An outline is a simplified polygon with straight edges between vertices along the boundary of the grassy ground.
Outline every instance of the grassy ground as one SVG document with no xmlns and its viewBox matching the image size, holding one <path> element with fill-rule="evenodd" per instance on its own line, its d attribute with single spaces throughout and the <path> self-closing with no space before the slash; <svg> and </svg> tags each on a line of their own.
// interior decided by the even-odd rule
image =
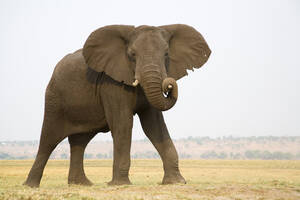
<svg viewBox="0 0 300 200">
<path fill-rule="evenodd" d="M 49 161 L 45 170 L 40 189 L 32 189 L 22 185 L 33 162 L 32 160 L 25 161 L 0 161 L 0 199 L 90 199 L 128 200 L 157 199 L 209 199 L 226 200 L 233 199 L 237 200 L 248 199 L 255 199 L 259 200 L 272 199 L 300 199 L 300 161 L 241 161 L 207 160 L 180 160 L 180 166 L 183 176 L 187 179 L 187 184 L 169 185 L 160 185 L 163 175 L 162 165 L 160 160 L 133 160 L 131 165 L 130 176 L 133 185 L 125 186 L 107 186 L 105 183 L 111 180 L 112 160 L 86 160 L 85 165 L 86 173 L 90 180 L 95 184 L 91 187 L 67 185 L 68 161 Z"/>
</svg>

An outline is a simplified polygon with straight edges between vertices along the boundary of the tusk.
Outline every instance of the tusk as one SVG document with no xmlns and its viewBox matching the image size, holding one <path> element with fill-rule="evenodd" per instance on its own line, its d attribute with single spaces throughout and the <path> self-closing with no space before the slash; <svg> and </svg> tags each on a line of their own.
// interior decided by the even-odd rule
<svg viewBox="0 0 300 200">
<path fill-rule="evenodd" d="M 136 79 L 132 84 L 135 88 L 139 83 L 140 82 Z"/>
<path fill-rule="evenodd" d="M 173 86 L 170 84 L 169 86 L 168 84 L 168 89 L 172 89 Z"/>
</svg>

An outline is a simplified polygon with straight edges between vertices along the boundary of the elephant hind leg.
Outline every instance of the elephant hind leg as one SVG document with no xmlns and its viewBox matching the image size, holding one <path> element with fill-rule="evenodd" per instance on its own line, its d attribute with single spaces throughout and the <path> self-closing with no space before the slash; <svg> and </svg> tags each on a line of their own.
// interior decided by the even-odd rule
<svg viewBox="0 0 300 200">
<path fill-rule="evenodd" d="M 51 80 L 46 91 L 45 110 L 41 136 L 40 135 L 40 140 L 38 152 L 36 158 L 32 167 L 28 175 L 27 179 L 23 184 L 32 187 L 39 187 L 45 166 L 52 152 L 59 143 L 65 138 L 64 129 L 64 120 L 62 111 L 59 103 L 60 101 L 59 95 L 55 91 L 53 80 Z"/>
<path fill-rule="evenodd" d="M 86 177 L 83 164 L 84 152 L 87 145 L 90 141 L 96 134 L 97 133 L 83 133 L 79 134 L 69 135 L 68 139 L 70 146 L 70 166 L 69 170 L 68 183 L 70 184 L 91 185 L 92 185 L 92 182 Z"/>
<path fill-rule="evenodd" d="M 64 138 L 63 134 L 61 134 L 63 130 L 63 128 L 61 120 L 57 120 L 53 117 L 51 117 L 45 116 L 40 141 L 38 152 L 36 158 L 32 167 L 24 184 L 25 185 L 32 187 L 39 187 L 45 166 L 50 156 L 50 155 L 55 148 Z"/>
</svg>

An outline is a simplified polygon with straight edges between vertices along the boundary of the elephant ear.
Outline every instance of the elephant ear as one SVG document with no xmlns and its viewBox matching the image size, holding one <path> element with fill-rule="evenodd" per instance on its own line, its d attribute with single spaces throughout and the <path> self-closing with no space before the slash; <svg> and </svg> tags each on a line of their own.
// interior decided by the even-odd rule
<svg viewBox="0 0 300 200">
<path fill-rule="evenodd" d="M 88 67 L 97 72 L 103 72 L 118 82 L 122 82 L 128 85 L 131 85 L 134 79 L 134 73 L 127 55 L 127 45 L 130 35 L 130 33 L 134 30 L 134 26 L 118 25 L 113 25 L 100 28 L 91 33 L 84 45 L 83 50 L 83 55 L 88 66 Z"/>
<path fill-rule="evenodd" d="M 189 26 L 180 24 L 176 24 L 174 25 L 169 25 L 159 27 L 164 29 L 168 32 L 169 42 L 169 62 L 168 75 L 173 78 L 177 80 L 188 74 L 187 73 L 186 69 L 192 70 L 195 68 L 200 68 L 208 59 L 211 53 L 211 51 L 208 46 L 206 42 L 200 33 L 193 28 Z"/>
</svg>

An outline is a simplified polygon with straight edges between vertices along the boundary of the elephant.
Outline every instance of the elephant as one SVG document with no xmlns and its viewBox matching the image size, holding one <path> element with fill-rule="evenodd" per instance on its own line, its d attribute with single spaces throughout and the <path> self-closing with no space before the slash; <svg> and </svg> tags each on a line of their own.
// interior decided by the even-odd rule
<svg viewBox="0 0 300 200">
<path fill-rule="evenodd" d="M 67 137 L 70 144 L 70 165 L 68 183 L 73 184 L 92 185 L 91 181 L 86 177 L 83 167 L 83 157 L 85 148 L 91 139 L 98 133 L 111 132 L 113 143 L 113 162 L 112 179 L 107 185 L 116 185 L 131 184 L 129 177 L 131 140 L 132 140 L 133 117 L 136 113 L 139 118 L 144 132 L 158 152 L 162 160 L 164 173 L 162 184 L 187 183 L 180 172 L 178 164 L 178 155 L 164 121 L 162 112 L 174 107 L 178 97 L 178 87 L 175 81 L 187 75 L 187 69 L 200 68 L 209 58 L 211 51 L 203 37 L 197 30 L 190 26 L 182 24 L 174 24 L 162 26 L 149 26 L 111 25 L 102 27 L 91 33 L 84 44 L 83 48 L 65 56 L 56 66 L 46 89 L 45 100 L 44 116 L 38 152 L 32 167 L 24 184 L 31 187 L 39 187 L 45 166 L 51 153 L 60 142 Z"/>
</svg>

